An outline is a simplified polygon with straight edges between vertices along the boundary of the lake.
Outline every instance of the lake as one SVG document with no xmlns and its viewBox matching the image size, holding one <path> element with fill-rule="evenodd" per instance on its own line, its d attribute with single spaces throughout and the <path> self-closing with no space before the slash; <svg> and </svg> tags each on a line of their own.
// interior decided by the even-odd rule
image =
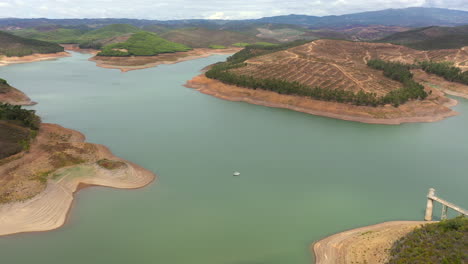
<svg viewBox="0 0 468 264">
<path fill-rule="evenodd" d="M 312 243 L 326 236 L 348 229 L 391 220 L 423 220 L 428 188 L 434 187 L 437 195 L 463 207 L 468 206 L 468 139 L 468 100 L 457 98 L 459 104 L 455 109 L 461 115 L 434 123 L 422 123 L 393 126 L 364 124 L 325 118 L 287 110 L 221 100 L 182 86 L 186 81 L 199 74 L 199 69 L 226 58 L 220 55 L 180 63 L 124 73 L 117 70 L 99 68 L 87 60 L 90 55 L 74 53 L 70 58 L 0 67 L 0 76 L 39 103 L 34 107 L 46 122 L 54 123 L 83 132 L 89 141 L 106 145 L 118 156 L 136 163 L 158 174 L 159 180 L 140 190 L 125 190 L 97 187 L 88 188 L 79 192 L 68 222 L 60 229 L 48 232 L 20 234 L 0 238 L 0 262 L 7 264 L 96 264 L 101 263 L 124 264 L 133 263 L 192 264 L 306 264 L 314 260 L 309 248 Z M 241 175 L 233 178 L 233 171 L 239 171 Z M 436 207 L 435 214 L 440 216 L 440 207 Z"/>
</svg>

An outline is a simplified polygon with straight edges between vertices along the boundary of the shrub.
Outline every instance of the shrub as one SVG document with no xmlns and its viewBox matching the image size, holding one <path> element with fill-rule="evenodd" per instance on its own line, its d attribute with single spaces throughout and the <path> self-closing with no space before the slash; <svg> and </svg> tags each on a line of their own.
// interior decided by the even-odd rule
<svg viewBox="0 0 468 264">
<path fill-rule="evenodd" d="M 462 264 L 468 262 L 468 218 L 462 216 L 448 220 L 444 220 L 438 223 L 428 224 L 411 232 L 394 243 L 390 252 L 390 259 L 388 264 L 404 264 L 408 263 L 415 264 L 441 263 L 454 264 Z"/>
</svg>

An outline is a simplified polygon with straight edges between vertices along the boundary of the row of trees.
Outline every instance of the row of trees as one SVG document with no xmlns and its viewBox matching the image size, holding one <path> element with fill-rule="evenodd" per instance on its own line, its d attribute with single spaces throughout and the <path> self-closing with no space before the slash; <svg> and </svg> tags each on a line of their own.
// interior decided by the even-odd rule
<svg viewBox="0 0 468 264">
<path fill-rule="evenodd" d="M 417 66 L 428 73 L 431 73 L 442 77 L 449 81 L 454 82 L 458 82 L 463 84 L 468 85 L 468 71 L 463 72 L 460 68 L 453 66 L 453 64 L 449 62 L 441 62 L 426 61 L 422 62 L 419 62 Z"/>
<path fill-rule="evenodd" d="M 41 118 L 36 115 L 34 110 L 30 110 L 24 109 L 21 106 L 8 104 L 0 103 L 0 120 L 4 120 L 15 121 L 19 122 L 20 124 L 33 130 L 38 130 L 41 122 Z"/>
</svg>

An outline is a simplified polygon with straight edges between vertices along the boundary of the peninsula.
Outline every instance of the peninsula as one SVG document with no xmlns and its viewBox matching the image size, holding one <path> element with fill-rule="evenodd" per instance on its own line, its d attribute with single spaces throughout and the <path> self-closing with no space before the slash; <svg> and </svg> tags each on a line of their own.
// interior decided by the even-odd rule
<svg viewBox="0 0 468 264">
<path fill-rule="evenodd" d="M 8 92 L 0 94 L 0 176 L 0 236 L 23 232 L 42 231 L 54 229 L 63 225 L 73 202 L 73 194 L 83 187 L 94 185 L 128 189 L 144 187 L 155 179 L 155 174 L 132 163 L 115 156 L 104 146 L 96 144 L 86 143 L 84 135 L 76 131 L 64 128 L 58 125 L 42 123 L 40 119 L 33 110 L 22 109 L 20 104 L 31 104 L 29 98 L 21 92 L 8 85 L 6 81 L 2 79 L 0 85 L 0 89 Z M 18 104 L 14 106 L 9 103 Z"/>
<path fill-rule="evenodd" d="M 0 66 L 17 63 L 24 63 L 36 61 L 46 60 L 69 56 L 69 54 L 63 50 L 65 49 L 57 44 L 39 40 L 20 37 L 9 33 L 0 31 Z"/>
<path fill-rule="evenodd" d="M 450 81 L 439 79 L 436 85 L 412 65 L 422 61 L 451 62 L 459 71 L 460 76 L 464 76 L 467 68 L 465 62 L 468 58 L 467 48 L 448 50 L 421 51 L 392 44 L 356 42 L 333 40 L 318 40 L 311 42 L 294 42 L 273 47 L 249 46 L 229 59 L 224 63 L 213 66 L 209 71 L 187 82 L 186 86 L 220 98 L 235 101 L 242 101 L 266 106 L 291 109 L 297 111 L 346 120 L 380 124 L 398 124 L 412 122 L 433 122 L 458 114 L 449 108 L 456 104 L 455 100 L 446 97 L 443 92 L 464 96 L 468 95 L 468 86 L 462 82 L 452 86 Z"/>
</svg>

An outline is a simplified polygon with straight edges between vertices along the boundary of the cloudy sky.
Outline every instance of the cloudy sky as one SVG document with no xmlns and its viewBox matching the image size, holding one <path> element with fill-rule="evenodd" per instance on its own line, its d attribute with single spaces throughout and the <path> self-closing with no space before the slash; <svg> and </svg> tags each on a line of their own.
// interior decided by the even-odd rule
<svg viewBox="0 0 468 264">
<path fill-rule="evenodd" d="M 103 18 L 107 17 L 126 18 L 139 18 L 165 20 L 170 19 L 197 18 L 222 19 L 240 19 L 289 14 L 302 14 L 322 16 L 327 15 L 335 15 L 392 8 L 400 8 L 416 6 L 448 8 L 468 11 L 468 0 L 0 0 L 0 17 L 14 17 L 29 18 L 33 17 L 62 18 Z"/>
</svg>

